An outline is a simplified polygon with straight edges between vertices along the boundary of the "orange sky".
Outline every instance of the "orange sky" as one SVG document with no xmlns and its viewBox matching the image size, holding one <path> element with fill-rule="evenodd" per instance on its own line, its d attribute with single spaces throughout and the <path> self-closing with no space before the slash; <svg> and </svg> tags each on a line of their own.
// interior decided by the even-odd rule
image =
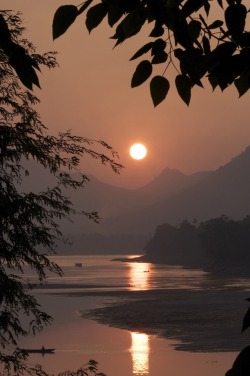
<svg viewBox="0 0 250 376">
<path fill-rule="evenodd" d="M 215 169 L 242 151 L 250 144 L 249 103 L 249 93 L 239 100 L 235 88 L 229 89 L 222 94 L 217 90 L 214 94 L 206 81 L 206 90 L 198 88 L 193 91 L 191 104 L 189 108 L 179 99 L 173 83 L 166 101 L 154 109 L 149 92 L 149 82 L 136 89 L 130 89 L 131 77 L 139 61 L 129 62 L 129 58 L 143 45 L 143 37 L 132 39 L 113 50 L 114 41 L 108 38 L 115 32 L 105 25 L 92 31 L 90 37 L 84 26 L 84 17 L 79 18 L 63 37 L 53 42 L 51 28 L 53 15 L 58 6 L 65 4 L 79 4 L 73 1 L 49 0 L 1 0 L 1 9 L 13 9 L 22 11 L 28 33 L 28 37 L 37 47 L 40 53 L 50 50 L 57 50 L 60 68 L 49 72 L 44 70 L 41 78 L 42 90 L 37 92 L 42 102 L 39 111 L 45 124 L 49 127 L 51 133 L 71 129 L 76 134 L 95 139 L 103 139 L 119 152 L 121 163 L 126 167 L 118 177 L 108 168 L 101 167 L 88 159 L 82 162 L 82 170 L 95 175 L 100 180 L 116 185 L 130 187 L 138 187 L 153 179 L 166 167 L 178 169 L 189 174 L 197 171 Z M 135 142 L 143 142 L 148 148 L 147 157 L 141 161 L 132 160 L 128 154 L 130 145 Z M 164 69 L 163 65 L 155 72 L 161 74 Z"/>
</svg>

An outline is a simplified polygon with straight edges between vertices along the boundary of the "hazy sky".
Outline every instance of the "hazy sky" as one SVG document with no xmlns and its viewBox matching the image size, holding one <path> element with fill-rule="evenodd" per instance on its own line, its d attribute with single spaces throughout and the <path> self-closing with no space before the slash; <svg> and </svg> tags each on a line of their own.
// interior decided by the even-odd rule
<svg viewBox="0 0 250 376">
<path fill-rule="evenodd" d="M 52 42 L 52 19 L 57 7 L 64 4 L 78 5 L 79 2 L 55 0 L 1 0 L 1 9 L 14 9 L 22 12 L 29 39 L 36 45 L 39 52 L 57 50 L 60 68 L 50 71 L 44 70 L 40 78 L 42 89 L 36 91 L 42 101 L 39 111 L 44 122 L 53 133 L 70 129 L 76 134 L 95 139 L 102 139 L 113 146 L 120 156 L 120 161 L 125 167 L 120 175 L 116 176 L 109 168 L 100 167 L 88 159 L 84 160 L 81 165 L 83 171 L 93 174 L 102 181 L 121 186 L 136 187 L 143 185 L 158 175 L 165 167 L 178 169 L 188 174 L 198 171 L 215 169 L 227 162 L 233 157 L 245 149 L 250 143 L 249 104 L 249 93 L 239 100 L 235 87 L 226 90 L 222 95 L 218 89 L 214 94 L 206 81 L 204 89 L 197 88 L 193 92 L 190 108 L 179 99 L 173 84 L 166 100 L 154 110 L 149 91 L 149 82 L 136 89 L 130 89 L 131 77 L 139 61 L 129 62 L 130 57 L 143 45 L 143 37 L 132 39 L 113 50 L 114 40 L 108 38 L 115 32 L 108 28 L 105 20 L 103 27 L 93 30 L 89 36 L 84 24 L 86 16 L 80 17 L 64 36 Z M 129 146 L 135 142 L 143 142 L 148 149 L 148 156 L 142 161 L 132 160 L 129 156 Z M 162 65 L 156 73 L 161 74 L 164 69 Z M 149 33 L 145 30 L 145 36 Z"/>
</svg>

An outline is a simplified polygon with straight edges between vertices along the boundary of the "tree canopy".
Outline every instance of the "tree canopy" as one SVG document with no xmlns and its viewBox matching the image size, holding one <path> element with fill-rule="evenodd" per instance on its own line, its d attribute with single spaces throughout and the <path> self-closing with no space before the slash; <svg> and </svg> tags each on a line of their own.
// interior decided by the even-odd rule
<svg viewBox="0 0 250 376">
<path fill-rule="evenodd" d="M 175 72 L 175 86 L 180 97 L 188 106 L 190 102 L 192 89 L 196 86 L 203 87 L 205 78 L 207 78 L 213 90 L 218 87 L 223 91 L 234 83 L 240 97 L 248 91 L 250 84 L 250 33 L 246 30 L 248 11 L 243 1 L 239 0 L 177 0 L 102 0 L 98 2 L 92 0 L 88 0 L 78 5 L 64 5 L 58 8 L 54 15 L 53 26 L 53 39 L 59 38 L 80 17 L 86 12 L 85 25 L 90 33 L 106 19 L 110 27 L 116 29 L 111 38 L 115 40 L 115 47 L 139 33 L 143 33 L 143 26 L 147 24 L 152 25 L 151 31 L 148 37 L 148 42 L 139 48 L 129 60 L 140 59 L 131 80 L 131 88 L 137 87 L 150 79 L 150 94 L 155 107 L 166 98 L 171 85 L 172 67 Z"/>
<path fill-rule="evenodd" d="M 182 222 L 177 226 L 166 223 L 158 226 L 152 239 L 146 245 L 144 249 L 146 255 L 141 257 L 148 262 L 164 263 L 175 265 L 181 265 L 185 267 L 200 267 L 211 273 L 230 275 L 242 275 L 248 273 L 248 266 L 250 262 L 250 255 L 249 251 L 250 243 L 250 217 L 248 216 L 240 220 L 234 220 L 224 215 L 198 223 L 191 223 L 186 220 Z"/>
<path fill-rule="evenodd" d="M 55 68 L 57 64 L 54 52 L 39 54 L 31 43 L 22 37 L 23 30 L 21 16 L 11 11 L 0 11 L 0 27 L 3 35 L 8 36 L 8 43 L 0 42 L 0 74 L 1 78 L 0 111 L 0 364 L 6 371 L 0 375 L 28 374 L 33 375 L 46 375 L 37 368 L 30 368 L 26 361 L 28 355 L 17 348 L 19 337 L 33 335 L 50 323 L 51 317 L 42 311 L 37 299 L 31 294 L 32 286 L 25 273 L 27 267 L 31 268 L 37 277 L 37 283 L 46 283 L 48 271 L 61 275 L 61 269 L 48 256 L 54 253 L 58 239 L 65 241 L 59 227 L 60 219 L 67 218 L 77 212 L 70 200 L 64 193 L 67 188 L 77 189 L 85 186 L 89 178 L 79 170 L 80 159 L 87 155 L 111 167 L 115 172 L 119 172 L 121 165 L 117 163 L 116 154 L 111 147 L 101 140 L 97 141 L 73 135 L 68 131 L 57 136 L 51 136 L 36 110 L 36 105 L 40 101 L 30 90 L 33 84 L 39 85 L 36 72 L 40 67 Z M 37 193 L 32 191 L 24 192 L 22 183 L 30 172 L 29 161 L 33 161 L 49 172 L 53 182 L 51 187 L 45 188 Z M 96 221 L 100 220 L 96 211 L 86 212 L 80 209 L 77 211 Z M 95 151 L 95 145 L 100 145 L 104 153 Z M 78 374 L 88 374 L 83 372 Z"/>
</svg>

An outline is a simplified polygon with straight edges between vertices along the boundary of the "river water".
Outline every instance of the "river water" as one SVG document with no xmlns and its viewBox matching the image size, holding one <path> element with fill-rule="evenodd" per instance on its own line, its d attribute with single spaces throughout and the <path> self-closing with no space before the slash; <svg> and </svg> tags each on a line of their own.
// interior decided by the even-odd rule
<svg viewBox="0 0 250 376">
<path fill-rule="evenodd" d="M 237 354 L 230 352 L 217 352 L 201 353 L 185 351 L 176 351 L 173 346 L 173 340 L 160 338 L 141 332 L 124 330 L 101 324 L 83 317 L 82 312 L 117 302 L 117 292 L 126 291 L 140 291 L 166 289 L 184 289 L 193 291 L 202 290 L 205 295 L 206 290 L 221 288 L 221 281 L 212 278 L 207 274 L 199 270 L 185 269 L 178 266 L 155 265 L 143 263 L 134 263 L 115 261 L 110 260 L 120 256 L 108 255 L 110 256 L 55 256 L 51 258 L 65 271 L 63 277 L 49 275 L 47 288 L 34 290 L 36 295 L 43 309 L 54 317 L 53 323 L 42 332 L 33 338 L 24 339 L 19 345 L 23 348 L 39 348 L 44 347 L 55 348 L 55 354 L 49 355 L 30 354 L 30 364 L 42 364 L 46 370 L 56 374 L 68 369 L 75 370 L 92 359 L 98 360 L 99 370 L 111 376 L 180 376 L 185 374 L 189 376 L 223 376 L 231 366 Z M 224 289 L 236 288 L 250 291 L 250 281 L 243 279 L 223 279 Z M 34 278 L 32 272 L 27 269 L 26 274 L 31 282 Z"/>
</svg>

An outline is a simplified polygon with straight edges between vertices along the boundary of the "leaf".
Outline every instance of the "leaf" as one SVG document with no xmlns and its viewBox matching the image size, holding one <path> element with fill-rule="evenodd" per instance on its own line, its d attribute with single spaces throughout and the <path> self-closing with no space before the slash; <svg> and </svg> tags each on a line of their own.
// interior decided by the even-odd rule
<svg viewBox="0 0 250 376">
<path fill-rule="evenodd" d="M 112 2 L 109 4 L 108 17 L 108 22 L 109 26 L 113 27 L 114 26 L 116 22 L 118 22 L 121 17 L 123 16 L 124 12 L 123 8 L 119 6 L 120 5 L 116 3 L 118 2 Z"/>
<path fill-rule="evenodd" d="M 250 327 L 250 308 L 249 308 L 246 313 L 243 319 L 242 331 L 240 332 L 243 332 L 248 328 Z"/>
<path fill-rule="evenodd" d="M 205 55 L 206 54 L 210 54 L 211 51 L 209 39 L 204 35 L 202 39 L 202 43 Z"/>
<path fill-rule="evenodd" d="M 243 47 L 248 47 L 246 48 L 250 47 L 250 32 L 244 32 L 238 39 L 237 41 L 240 46 Z"/>
<path fill-rule="evenodd" d="M 209 16 L 210 6 L 209 2 L 207 0 L 204 4 L 204 8 L 207 16 Z"/>
<path fill-rule="evenodd" d="M 193 84 L 193 83 L 201 87 L 203 87 L 201 80 L 201 79 L 207 71 L 207 61 L 202 54 L 202 50 L 199 48 L 192 48 L 192 49 L 184 51 L 181 53 L 180 60 L 180 66 L 182 74 L 188 74 Z"/>
<path fill-rule="evenodd" d="M 212 51 L 211 50 L 210 60 L 210 64 L 212 67 L 216 64 L 217 64 L 222 60 L 227 59 L 231 56 L 233 55 L 236 50 L 236 44 L 232 42 L 226 42 L 219 45 Z"/>
<path fill-rule="evenodd" d="M 161 51 L 159 52 L 153 56 L 153 58 L 151 62 L 153 64 L 159 64 L 163 63 L 167 61 L 168 55 L 165 51 Z"/>
<path fill-rule="evenodd" d="M 245 26 L 247 11 L 246 7 L 242 4 L 235 4 L 228 6 L 226 10 L 225 11 L 225 20 L 229 31 L 235 40 L 236 39 L 243 33 Z"/>
<path fill-rule="evenodd" d="M 81 7 L 80 7 L 78 11 L 78 15 L 82 14 L 89 6 L 93 1 L 94 0 L 89 0 L 85 1 Z"/>
<path fill-rule="evenodd" d="M 0 32 L 1 38 L 0 43 L 0 47 L 4 49 L 5 51 L 5 47 L 6 47 L 12 42 L 11 39 L 11 34 L 8 28 L 8 26 L 3 16 L 0 13 Z"/>
<path fill-rule="evenodd" d="M 163 51 L 164 50 L 166 46 L 166 42 L 162 39 L 160 38 L 153 42 L 152 53 L 152 55 L 158 54 L 158 53 Z"/>
<path fill-rule="evenodd" d="M 76 6 L 72 5 L 65 5 L 58 8 L 54 16 L 53 23 L 52 27 L 53 39 L 54 40 L 59 37 L 66 32 L 66 31 L 73 23 L 77 17 L 78 15 L 78 10 Z"/>
<path fill-rule="evenodd" d="M 223 91 L 234 82 L 237 77 L 239 77 L 242 73 L 242 69 L 244 69 L 245 62 L 245 58 L 242 54 L 239 54 L 228 57 L 228 58 L 223 60 L 209 70 L 209 78 L 211 77 L 215 77 L 221 90 Z"/>
<path fill-rule="evenodd" d="M 130 61 L 131 61 L 141 56 L 146 53 L 152 48 L 153 44 L 153 42 L 150 42 L 146 44 L 139 49 L 130 59 Z"/>
<path fill-rule="evenodd" d="M 205 20 L 201 14 L 199 14 L 199 17 L 205 27 L 207 27 L 207 24 Z"/>
<path fill-rule="evenodd" d="M 183 7 L 181 12 L 184 17 L 186 18 L 192 14 L 193 13 L 198 11 L 204 4 L 207 0 L 187 0 Z"/>
<path fill-rule="evenodd" d="M 193 44 L 193 40 L 190 37 L 189 33 L 188 24 L 185 18 L 180 16 L 181 17 L 175 17 L 174 30 L 173 28 L 174 33 L 174 37 L 176 45 L 179 43 L 182 46 L 186 49 L 188 49 L 192 48 Z"/>
<path fill-rule="evenodd" d="M 178 48 L 174 50 L 174 56 L 181 61 L 184 55 L 184 50 L 183 50 L 179 48 Z"/>
<path fill-rule="evenodd" d="M 148 35 L 151 37 L 159 37 L 163 35 L 164 33 L 164 29 L 162 25 L 156 22 L 154 27 L 150 34 Z"/>
<path fill-rule="evenodd" d="M 193 40 L 197 40 L 200 34 L 201 30 L 201 24 L 200 22 L 196 20 L 192 20 L 188 25 L 189 34 L 190 36 Z"/>
<path fill-rule="evenodd" d="M 152 73 L 152 64 L 147 60 L 143 60 L 145 61 L 140 62 L 137 67 L 133 75 L 131 83 L 131 87 L 133 88 L 139 86 L 143 83 L 149 78 Z"/>
<path fill-rule="evenodd" d="M 177 75 L 175 81 L 176 86 L 178 93 L 183 101 L 188 105 L 189 105 L 191 98 L 191 91 L 192 85 L 191 81 L 188 76 L 184 75 Z"/>
<path fill-rule="evenodd" d="M 223 9 L 223 5 L 222 0 L 217 0 L 218 3 L 221 8 Z"/>
<path fill-rule="evenodd" d="M 155 107 L 163 101 L 166 97 L 168 93 L 170 86 L 169 82 L 165 77 L 161 76 L 156 76 L 154 77 L 153 77 L 150 83 L 150 89 L 151 97 L 153 101 L 154 107 Z"/>
<path fill-rule="evenodd" d="M 232 373 L 232 375 L 243 376 L 249 375 L 250 363 L 250 346 L 246 346 L 239 354 L 236 358 L 233 364 L 232 371 L 235 373 Z"/>
<path fill-rule="evenodd" d="M 208 76 L 208 79 L 212 87 L 213 91 L 215 90 L 218 85 L 218 80 L 216 76 Z"/>
<path fill-rule="evenodd" d="M 90 8 L 87 13 L 86 22 L 86 26 L 89 32 L 89 33 L 100 24 L 106 15 L 107 15 L 108 11 L 107 7 L 102 3 L 99 3 Z"/>
<path fill-rule="evenodd" d="M 1 34 L 0 47 L 5 53 L 9 59 L 9 63 L 16 72 L 20 80 L 28 89 L 33 90 L 33 84 L 40 88 L 39 80 L 34 67 L 40 71 L 40 69 L 36 61 L 28 54 L 24 48 L 16 43 L 12 42 L 11 38 L 11 34 L 9 30 L 6 22 L 2 15 L 0 15 L 0 36 Z"/>
<path fill-rule="evenodd" d="M 242 74 L 239 78 L 235 79 L 234 83 L 238 91 L 239 95 L 239 97 L 243 96 L 249 89 L 250 88 L 249 71 L 248 74 Z"/>
<path fill-rule="evenodd" d="M 128 38 L 132 36 L 137 34 L 141 29 L 146 20 L 146 14 L 144 10 L 144 8 L 137 8 L 126 16 L 122 22 L 123 30 L 126 38 Z"/>
<path fill-rule="evenodd" d="M 122 23 L 120 23 L 116 28 L 115 34 L 110 38 L 113 39 L 117 39 L 117 41 L 114 47 L 115 47 L 121 43 L 126 39 L 124 33 L 122 25 Z"/>
<path fill-rule="evenodd" d="M 40 88 L 39 80 L 35 70 L 33 67 L 37 68 L 37 65 L 35 61 L 26 53 L 25 49 L 17 44 L 12 42 L 10 46 L 9 62 L 10 64 L 15 70 L 19 78 L 24 85 L 31 90 L 33 89 L 33 84 Z"/>
<path fill-rule="evenodd" d="M 224 23 L 223 21 L 219 20 L 215 20 L 215 21 L 207 27 L 210 29 L 215 29 L 221 27 Z"/>
</svg>

